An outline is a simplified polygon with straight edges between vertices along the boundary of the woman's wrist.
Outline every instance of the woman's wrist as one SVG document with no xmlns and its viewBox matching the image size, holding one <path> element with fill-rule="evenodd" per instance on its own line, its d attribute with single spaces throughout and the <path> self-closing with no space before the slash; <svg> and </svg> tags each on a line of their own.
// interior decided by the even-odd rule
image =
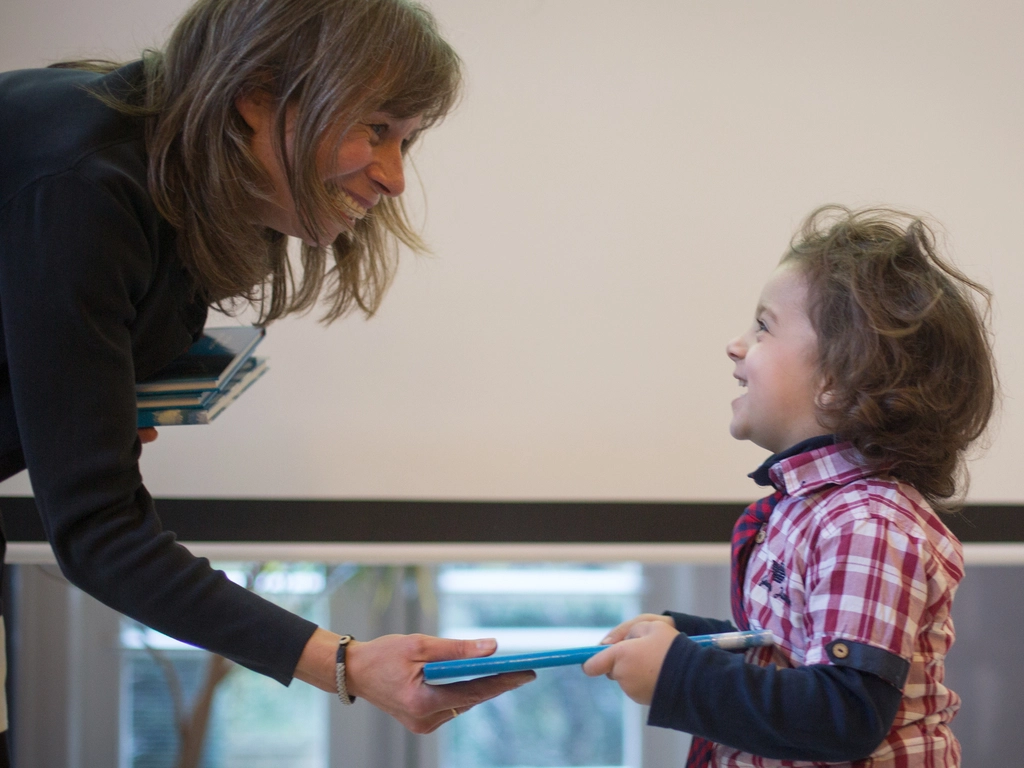
<svg viewBox="0 0 1024 768">
<path fill-rule="evenodd" d="M 304 648 L 294 672 L 294 678 L 305 682 L 330 693 L 336 693 L 337 689 L 336 673 L 337 653 L 341 636 L 337 634 L 318 627 L 308 641 Z"/>
</svg>

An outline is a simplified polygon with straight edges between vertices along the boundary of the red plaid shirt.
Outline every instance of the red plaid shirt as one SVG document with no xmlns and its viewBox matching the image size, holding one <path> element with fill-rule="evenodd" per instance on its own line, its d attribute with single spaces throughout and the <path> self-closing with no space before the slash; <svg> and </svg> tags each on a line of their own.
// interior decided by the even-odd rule
<svg viewBox="0 0 1024 768">
<path fill-rule="evenodd" d="M 962 547 L 915 489 L 882 476 L 870 477 L 850 444 L 825 446 L 781 461 L 769 470 L 775 484 L 787 494 L 776 506 L 765 529 L 765 539 L 752 551 L 746 574 L 743 603 L 752 628 L 772 630 L 778 644 L 774 648 L 749 650 L 747 661 L 784 668 L 830 663 L 825 645 L 842 638 L 875 646 L 912 661 L 901 706 L 889 735 L 869 759 L 846 765 L 861 768 L 952 768 L 960 765 L 960 746 L 948 726 L 960 706 L 960 698 L 944 685 L 944 658 L 955 637 L 950 611 L 956 588 L 963 575 Z M 715 766 L 809 766 L 825 764 L 774 760 L 716 745 Z"/>
</svg>

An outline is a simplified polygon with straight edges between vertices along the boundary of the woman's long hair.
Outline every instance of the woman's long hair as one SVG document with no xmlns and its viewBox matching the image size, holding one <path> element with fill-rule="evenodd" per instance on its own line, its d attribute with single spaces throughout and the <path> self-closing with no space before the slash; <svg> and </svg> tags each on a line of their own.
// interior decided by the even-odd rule
<svg viewBox="0 0 1024 768">
<path fill-rule="evenodd" d="M 323 297 L 327 323 L 357 307 L 369 316 L 376 310 L 394 274 L 399 240 L 416 251 L 425 249 L 398 199 L 384 197 L 351 231 L 342 233 L 329 249 L 302 244 L 300 270 L 289 261 L 286 237 L 254 223 L 260 203 L 271 196 L 271 180 L 249 147 L 253 132 L 234 106 L 239 95 L 259 91 L 269 94 L 275 107 L 275 140 L 301 223 L 314 235 L 319 221 L 336 220 L 339 202 L 318 174 L 316 161 L 319 148 L 335 146 L 347 129 L 373 111 L 383 111 L 400 119 L 422 114 L 424 129 L 441 119 L 455 105 L 461 81 L 461 62 L 441 35 L 431 14 L 416 3 L 394 0 L 198 0 L 178 22 L 164 50 L 144 53 L 146 92 L 141 102 L 112 104 L 124 112 L 146 116 L 150 191 L 160 212 L 178 230 L 182 260 L 209 301 L 228 311 L 245 301 L 258 307 L 263 324 L 292 312 L 308 311 Z M 290 156 L 284 152 L 287 110 L 294 112 Z M 110 69 L 115 64 L 71 62 L 60 65 Z"/>
</svg>

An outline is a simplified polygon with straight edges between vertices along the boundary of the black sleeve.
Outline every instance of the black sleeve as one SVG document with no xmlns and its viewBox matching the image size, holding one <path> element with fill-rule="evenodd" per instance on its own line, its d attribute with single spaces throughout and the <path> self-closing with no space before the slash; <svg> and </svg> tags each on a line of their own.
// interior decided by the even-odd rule
<svg viewBox="0 0 1024 768">
<path fill-rule="evenodd" d="M 172 637 L 215 652 L 287 684 L 315 625 L 282 609 L 235 584 L 177 543 L 173 534 L 163 530 L 139 471 L 140 444 L 137 436 L 131 325 L 153 274 L 151 244 L 137 210 L 149 201 L 144 188 L 112 190 L 72 172 L 35 182 L 0 209 L 0 306 L 16 427 L 45 531 L 61 568 L 71 582 L 110 607 Z"/>
<path fill-rule="evenodd" d="M 648 724 L 685 731 L 749 753 L 775 759 L 833 762 L 843 762 L 866 758 L 888 736 L 903 697 L 899 689 L 875 674 L 848 666 L 813 665 L 791 669 L 758 666 L 746 662 L 742 655 L 698 646 L 682 634 L 674 640 L 661 668 L 649 714 Z"/>
<path fill-rule="evenodd" d="M 737 631 L 736 627 L 729 621 L 710 618 L 699 617 L 687 614 L 670 611 L 666 611 L 661 614 L 671 617 L 677 630 L 689 636 L 723 633 Z"/>
</svg>

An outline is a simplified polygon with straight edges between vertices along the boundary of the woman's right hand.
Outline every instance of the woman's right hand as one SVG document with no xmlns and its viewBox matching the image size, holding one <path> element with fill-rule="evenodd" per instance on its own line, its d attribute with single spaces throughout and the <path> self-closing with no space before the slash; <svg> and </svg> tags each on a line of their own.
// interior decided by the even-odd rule
<svg viewBox="0 0 1024 768">
<path fill-rule="evenodd" d="M 424 682 L 423 664 L 432 661 L 481 657 L 493 654 L 497 647 L 495 639 L 471 640 L 445 639 L 418 634 L 410 635 L 388 635 L 364 642 L 352 641 L 346 651 L 346 684 L 350 694 L 367 701 L 395 718 L 413 733 L 422 734 L 429 733 L 475 705 L 532 681 L 536 676 L 534 672 L 511 673 L 442 685 L 429 685 Z"/>
</svg>

